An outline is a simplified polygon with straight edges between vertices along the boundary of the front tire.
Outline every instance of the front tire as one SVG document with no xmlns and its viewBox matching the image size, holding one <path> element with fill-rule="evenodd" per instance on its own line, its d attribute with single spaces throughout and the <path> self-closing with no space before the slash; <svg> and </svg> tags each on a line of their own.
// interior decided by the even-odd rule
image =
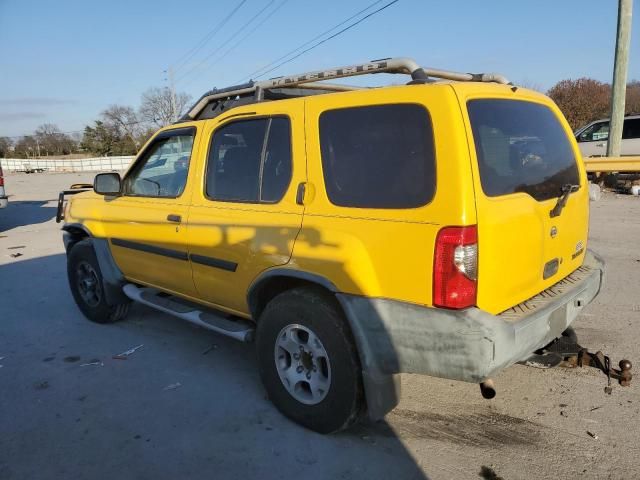
<svg viewBox="0 0 640 480">
<path fill-rule="evenodd" d="M 285 416 L 314 431 L 325 434 L 346 429 L 358 419 L 364 403 L 360 362 L 351 332 L 339 306 L 333 297 L 319 290 L 308 288 L 299 288 L 279 294 L 267 305 L 258 322 L 256 340 L 260 374 L 264 385 L 272 402 Z"/>
<path fill-rule="evenodd" d="M 67 271 L 70 288 L 76 304 L 85 316 L 90 320 L 97 323 L 111 323 L 123 319 L 128 312 L 130 302 L 123 302 L 115 304 L 109 303 L 106 298 L 103 278 L 92 243 L 88 238 L 73 245 L 67 257 Z"/>
</svg>

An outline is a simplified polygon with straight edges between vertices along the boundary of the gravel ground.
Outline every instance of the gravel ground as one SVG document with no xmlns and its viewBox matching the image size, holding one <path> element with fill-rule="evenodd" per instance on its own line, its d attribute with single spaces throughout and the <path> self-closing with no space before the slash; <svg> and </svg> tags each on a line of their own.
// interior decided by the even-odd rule
<svg viewBox="0 0 640 480">
<path fill-rule="evenodd" d="M 206 476 L 218 479 L 357 478 L 509 479 L 526 478 L 639 478 L 640 401 L 635 384 L 626 389 L 616 385 L 611 396 L 604 394 L 605 376 L 593 369 L 540 370 L 516 365 L 496 377 L 498 395 L 493 401 L 482 400 L 478 386 L 414 375 L 402 375 L 403 400 L 384 422 L 359 426 L 348 432 L 330 436 L 313 434 L 284 419 L 267 400 L 259 380 L 253 348 L 136 305 L 125 322 L 106 326 L 91 324 L 80 315 L 68 290 L 61 234 L 54 219 L 56 193 L 70 184 L 92 180 L 89 174 L 15 174 L 5 176 L 11 205 L 0 213 L 0 450 L 0 479 L 202 478 Z M 609 271 L 603 292 L 574 323 L 582 345 L 609 354 L 615 362 L 624 357 L 634 362 L 640 355 L 640 247 L 640 198 L 607 194 L 592 206 L 589 245 L 606 259 Z M 113 360 L 111 356 L 143 343 L 141 348 L 127 360 Z"/>
</svg>

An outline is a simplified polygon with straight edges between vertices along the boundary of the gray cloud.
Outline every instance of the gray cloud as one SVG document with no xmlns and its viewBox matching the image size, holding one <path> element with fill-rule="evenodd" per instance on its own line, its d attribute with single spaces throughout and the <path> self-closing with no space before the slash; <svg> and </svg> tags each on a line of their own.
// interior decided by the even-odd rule
<svg viewBox="0 0 640 480">
<path fill-rule="evenodd" d="M 23 98 L 0 99 L 0 105 L 11 106 L 31 106 L 35 105 L 40 106 L 45 106 L 68 105 L 77 103 L 77 100 L 59 98 L 45 97 L 21 97 Z"/>
</svg>

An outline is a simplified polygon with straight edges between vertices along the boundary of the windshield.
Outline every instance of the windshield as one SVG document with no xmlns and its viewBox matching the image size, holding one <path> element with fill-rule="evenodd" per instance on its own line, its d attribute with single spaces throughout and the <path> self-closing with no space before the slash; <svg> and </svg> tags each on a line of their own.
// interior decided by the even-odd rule
<svg viewBox="0 0 640 480">
<path fill-rule="evenodd" d="M 540 201 L 560 196 L 564 185 L 569 184 L 574 185 L 579 184 L 579 175 L 573 150 L 564 129 L 552 111 L 545 106 L 531 102 L 497 99 L 470 100 L 467 104 L 479 166 L 482 188 L 487 196 L 495 197 L 519 192 L 526 193 Z"/>
</svg>

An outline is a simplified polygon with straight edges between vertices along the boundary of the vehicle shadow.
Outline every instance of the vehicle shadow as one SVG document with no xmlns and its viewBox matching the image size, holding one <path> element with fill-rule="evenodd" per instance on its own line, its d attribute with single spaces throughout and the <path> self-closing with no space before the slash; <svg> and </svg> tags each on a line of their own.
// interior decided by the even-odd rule
<svg viewBox="0 0 640 480">
<path fill-rule="evenodd" d="M 137 304 L 133 306 L 126 321 L 103 326 L 86 321 L 74 303 L 66 281 L 66 261 L 63 253 L 0 265 L 0 284 L 2 289 L 0 347 L 4 388 L 0 389 L 0 411 L 4 412 L 0 428 L 0 478 L 8 480 L 22 478 L 63 478 L 71 472 L 82 478 L 169 478 L 198 478 L 207 472 L 216 479 L 249 478 L 276 479 L 302 477 L 310 479 L 341 478 L 345 479 L 380 478 L 424 479 L 428 477 L 386 421 L 335 435 L 318 435 L 297 425 L 283 417 L 269 401 L 260 382 L 253 344 L 239 343 Z M 113 355 L 143 345 L 125 360 L 113 359 Z"/>
<path fill-rule="evenodd" d="M 0 233 L 8 231 L 18 227 L 44 223 L 55 217 L 56 211 L 56 207 L 47 205 L 52 201 L 48 200 L 24 201 L 11 201 L 10 197 L 8 207 L 0 211 Z"/>
</svg>

